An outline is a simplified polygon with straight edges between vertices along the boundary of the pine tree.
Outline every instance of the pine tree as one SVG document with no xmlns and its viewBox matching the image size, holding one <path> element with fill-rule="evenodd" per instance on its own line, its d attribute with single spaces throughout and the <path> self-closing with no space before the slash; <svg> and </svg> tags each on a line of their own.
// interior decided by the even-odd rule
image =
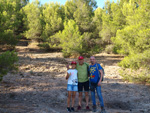
<svg viewBox="0 0 150 113">
<path fill-rule="evenodd" d="M 34 39 L 32 40 L 36 39 L 40 39 L 40 37 L 42 33 L 42 28 L 40 16 L 41 12 L 40 11 L 40 4 L 38 0 L 34 1 L 36 2 L 28 3 L 24 8 L 23 6 L 22 13 L 24 13 L 24 19 L 23 19 L 26 31 L 24 33 L 25 37 L 27 37 L 29 39 Z"/>
<path fill-rule="evenodd" d="M 43 42 L 43 47 L 46 47 L 47 49 L 52 48 L 59 43 L 59 42 L 56 37 L 58 37 L 55 35 L 57 35 L 56 33 L 62 30 L 63 30 L 64 13 L 63 11 L 64 11 L 63 7 L 57 3 L 56 4 L 52 3 L 48 4 L 45 4 L 43 7 L 42 13 L 42 17 L 41 15 L 44 25 L 43 23 L 43 28 L 42 37 L 41 35 Z"/>
<path fill-rule="evenodd" d="M 64 56 L 69 56 L 75 53 L 80 53 L 81 50 L 82 52 L 82 36 L 80 32 L 79 33 L 79 28 L 75 21 L 73 20 L 69 20 L 69 21 L 64 23 L 64 29 L 63 31 L 59 33 L 60 39 L 62 50 L 64 54 Z"/>
<path fill-rule="evenodd" d="M 149 67 L 148 64 L 147 60 L 149 59 L 149 55 L 148 54 L 150 50 L 150 37 L 149 39 L 150 33 L 150 21 L 149 23 L 150 15 L 150 6 L 147 4 L 150 4 L 150 1 L 144 0 L 137 2 L 139 3 L 139 7 L 138 8 L 136 3 L 135 5 L 135 1 L 132 1 L 130 0 L 129 3 L 125 3 L 123 7 L 123 13 L 126 17 L 128 27 L 127 25 L 123 30 L 118 30 L 117 33 L 116 37 L 113 38 L 113 42 L 120 48 L 118 51 L 123 54 L 128 55 L 121 63 L 122 66 L 126 67 L 137 68 L 135 69 L 142 67 Z"/>
<path fill-rule="evenodd" d="M 94 33 L 93 33 L 95 38 L 99 38 L 100 37 L 101 38 L 99 34 L 100 31 L 101 33 L 103 23 L 102 22 L 102 18 L 104 11 L 103 9 L 99 8 L 97 8 L 94 12 L 93 23 L 92 21 L 94 28 Z"/>
<path fill-rule="evenodd" d="M 22 8 L 21 0 L 3 0 L 5 1 L 0 1 L 0 27 L 1 25 L 0 30 L 0 44 L 5 45 L 5 44 L 9 45 L 13 47 L 17 44 L 17 41 L 19 37 L 17 36 L 19 36 L 19 32 L 18 31 L 21 24 L 21 20 L 22 18 L 20 13 L 20 9 Z"/>
<path fill-rule="evenodd" d="M 112 3 L 111 5 L 112 21 L 110 23 L 111 30 L 112 36 L 116 36 L 116 34 L 117 30 L 122 29 L 123 29 L 126 24 L 126 19 L 122 12 L 121 7 L 122 6 L 118 3 Z"/>
<path fill-rule="evenodd" d="M 93 15 L 94 17 L 94 13 L 93 11 L 95 7 L 96 9 L 96 4 L 95 0 L 75 0 L 76 6 L 77 7 L 76 12 L 75 10 L 73 17 L 74 15 L 74 19 L 79 26 L 80 31 L 83 35 L 84 32 L 89 32 L 91 31 L 92 23 L 91 24 L 92 20 Z"/>
<path fill-rule="evenodd" d="M 75 10 L 76 12 L 77 7 L 74 1 L 72 0 L 68 1 L 67 1 L 64 6 L 65 20 L 68 21 L 69 19 L 73 19 L 74 21 L 74 15 L 73 17 Z"/>
<path fill-rule="evenodd" d="M 101 38 L 102 36 L 102 42 L 104 45 L 111 44 L 111 40 L 110 40 L 112 36 L 111 28 L 111 24 L 110 24 L 112 20 L 112 19 L 111 4 L 109 0 L 107 0 L 104 7 L 104 12 L 102 16 L 102 29 L 99 34 L 100 36 Z"/>
</svg>

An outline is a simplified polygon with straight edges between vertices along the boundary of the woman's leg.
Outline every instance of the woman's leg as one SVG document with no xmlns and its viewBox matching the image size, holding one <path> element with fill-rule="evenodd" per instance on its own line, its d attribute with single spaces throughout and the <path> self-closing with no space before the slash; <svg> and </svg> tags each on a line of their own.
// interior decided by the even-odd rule
<svg viewBox="0 0 150 113">
<path fill-rule="evenodd" d="M 70 107 L 70 103 L 72 91 L 68 91 L 68 95 L 67 102 L 67 107 Z"/>
<path fill-rule="evenodd" d="M 72 107 L 74 107 L 75 99 L 76 95 L 76 91 L 73 91 L 72 94 Z"/>
</svg>

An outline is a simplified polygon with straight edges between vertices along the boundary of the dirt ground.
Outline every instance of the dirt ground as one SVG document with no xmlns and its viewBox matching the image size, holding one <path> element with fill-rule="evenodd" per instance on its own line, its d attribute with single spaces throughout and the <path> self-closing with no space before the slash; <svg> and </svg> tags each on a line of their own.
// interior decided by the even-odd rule
<svg viewBox="0 0 150 113">
<path fill-rule="evenodd" d="M 0 84 L 0 113 L 67 113 L 66 109 L 67 91 L 66 92 L 67 81 L 65 80 L 66 72 L 67 71 L 66 66 L 67 62 L 70 62 L 77 59 L 63 58 L 62 53 L 57 52 L 49 53 L 38 51 L 32 51 L 32 48 L 29 52 L 27 47 L 22 47 L 22 49 L 18 50 L 19 62 L 18 61 L 19 68 L 19 72 L 15 73 L 11 72 L 6 75 L 3 80 Z M 105 78 L 102 84 L 102 92 L 105 106 L 107 113 L 150 113 L 150 87 L 145 85 L 129 83 L 122 80 L 122 79 L 119 75 L 118 70 L 121 68 L 116 65 L 123 57 L 118 55 L 101 53 L 102 54 L 96 54 L 95 56 L 98 63 L 103 63 L 105 71 Z M 83 97 L 82 110 L 75 112 L 82 113 L 92 113 L 92 111 L 85 111 L 85 100 Z M 75 108 L 77 108 L 78 98 L 78 93 L 76 96 L 76 101 Z M 85 58 L 85 61 L 89 63 L 89 58 Z M 90 104 L 90 108 L 92 108 L 92 103 L 90 98 Z M 100 107 L 98 107 L 97 113 L 101 112 L 100 111 Z M 98 100 L 97 101 L 97 105 L 100 106 Z M 89 95 L 90 97 L 90 92 Z"/>
</svg>

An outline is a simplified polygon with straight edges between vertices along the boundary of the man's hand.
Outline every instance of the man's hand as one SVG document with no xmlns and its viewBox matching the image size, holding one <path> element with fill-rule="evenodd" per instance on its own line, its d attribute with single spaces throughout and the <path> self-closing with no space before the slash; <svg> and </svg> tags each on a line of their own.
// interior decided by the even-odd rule
<svg viewBox="0 0 150 113">
<path fill-rule="evenodd" d="M 98 86 L 101 86 L 101 81 L 99 81 L 98 84 Z"/>
</svg>

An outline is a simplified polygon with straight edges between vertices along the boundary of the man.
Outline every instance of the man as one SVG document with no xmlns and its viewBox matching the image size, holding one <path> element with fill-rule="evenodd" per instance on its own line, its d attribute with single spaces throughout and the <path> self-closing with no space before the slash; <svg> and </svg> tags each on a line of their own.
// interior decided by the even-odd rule
<svg viewBox="0 0 150 113">
<path fill-rule="evenodd" d="M 94 56 L 91 56 L 90 59 L 91 65 L 89 66 L 90 70 L 90 86 L 91 94 L 93 105 L 93 112 L 96 112 L 96 103 L 95 94 L 95 90 L 96 88 L 98 98 L 99 98 L 100 103 L 101 107 L 101 113 L 105 113 L 104 104 L 102 95 L 101 90 L 101 86 L 103 74 L 102 68 L 100 64 L 97 64 Z"/>
<path fill-rule="evenodd" d="M 84 90 L 85 95 L 86 105 L 86 110 L 90 110 L 89 107 L 89 102 L 88 104 L 89 100 L 89 93 L 88 95 L 89 89 L 89 81 L 88 74 L 89 64 L 85 63 L 84 61 L 84 57 L 83 56 L 79 56 L 78 58 L 78 62 L 76 66 L 76 68 L 78 72 L 78 87 L 79 97 L 78 108 L 76 109 L 81 110 L 82 108 L 82 94 Z M 69 69 L 69 66 L 66 67 Z"/>
<path fill-rule="evenodd" d="M 85 95 L 86 105 L 86 110 L 89 110 L 89 102 L 88 104 L 89 100 L 89 93 L 88 95 L 89 89 L 89 83 L 88 74 L 89 64 L 85 63 L 84 61 L 84 57 L 83 56 L 79 56 L 78 59 L 77 67 L 76 68 L 78 72 L 78 87 L 79 97 L 78 110 L 82 110 L 81 109 L 82 102 L 81 104 L 82 100 L 82 94 L 84 90 Z"/>
</svg>

